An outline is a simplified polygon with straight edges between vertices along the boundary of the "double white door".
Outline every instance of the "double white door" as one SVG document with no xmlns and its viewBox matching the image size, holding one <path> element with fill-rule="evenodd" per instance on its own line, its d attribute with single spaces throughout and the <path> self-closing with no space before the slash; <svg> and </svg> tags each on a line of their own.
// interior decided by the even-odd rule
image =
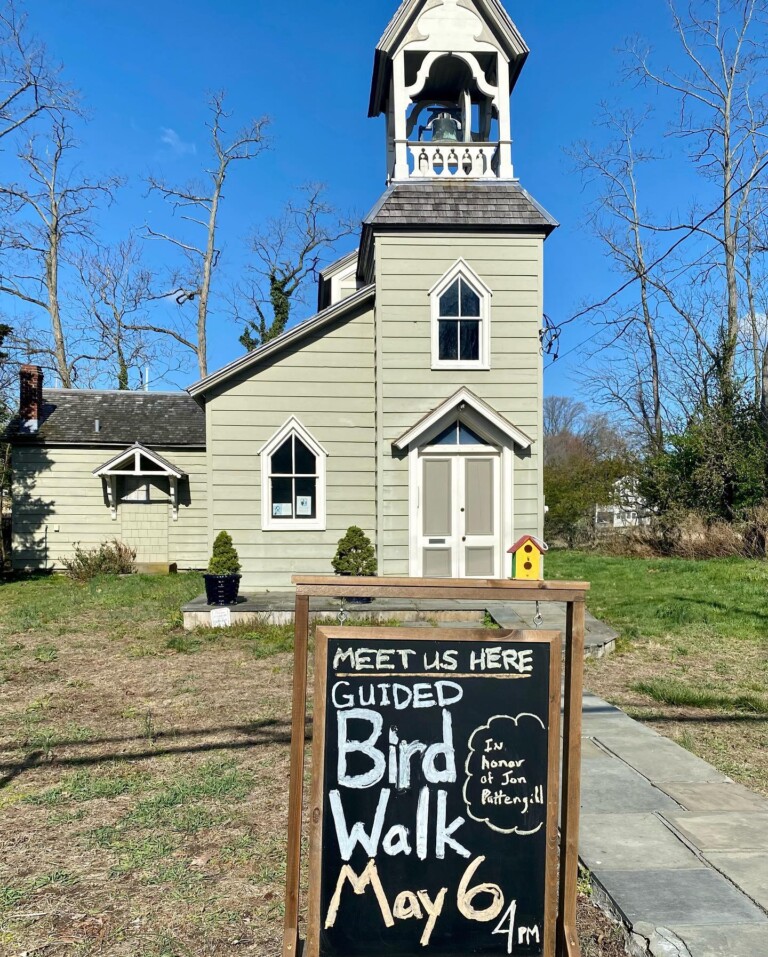
<svg viewBox="0 0 768 957">
<path fill-rule="evenodd" d="M 469 578 L 497 578 L 500 572 L 500 456 L 496 454 L 461 454 L 446 456 L 426 454 L 421 457 L 420 469 L 418 550 L 423 577 Z"/>
</svg>

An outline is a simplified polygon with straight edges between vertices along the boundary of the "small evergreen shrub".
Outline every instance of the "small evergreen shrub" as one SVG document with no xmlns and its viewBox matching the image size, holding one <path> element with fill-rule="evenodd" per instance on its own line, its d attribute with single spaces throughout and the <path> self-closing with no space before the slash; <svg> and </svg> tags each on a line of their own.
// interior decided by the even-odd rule
<svg viewBox="0 0 768 957">
<path fill-rule="evenodd" d="M 110 575 L 131 574 L 135 572 L 136 550 L 118 539 L 114 539 L 110 542 L 105 542 L 95 548 L 88 549 L 81 547 L 79 543 L 75 544 L 73 557 L 61 559 L 68 576 L 77 581 L 88 581 L 99 575 Z"/>
<path fill-rule="evenodd" d="M 337 574 L 359 577 L 364 576 L 375 576 L 377 571 L 377 565 L 374 546 L 362 529 L 356 526 L 351 526 L 343 538 L 339 540 L 337 550 L 332 562 L 333 568 Z"/>
<path fill-rule="evenodd" d="M 230 575 L 237 574 L 241 568 L 238 553 L 228 532 L 222 530 L 215 540 L 210 561 L 208 567 L 208 573 L 214 575 Z"/>
</svg>

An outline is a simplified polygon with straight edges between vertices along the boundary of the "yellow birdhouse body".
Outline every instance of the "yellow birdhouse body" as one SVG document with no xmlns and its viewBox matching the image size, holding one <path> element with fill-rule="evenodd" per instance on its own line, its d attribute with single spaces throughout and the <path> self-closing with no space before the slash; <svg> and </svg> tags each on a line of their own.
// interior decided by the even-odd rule
<svg viewBox="0 0 768 957">
<path fill-rule="evenodd" d="M 543 556 L 549 547 L 543 542 L 531 535 L 525 535 L 508 551 L 513 556 L 512 571 L 512 578 L 518 580 L 532 580 L 537 581 L 543 579 Z"/>
</svg>

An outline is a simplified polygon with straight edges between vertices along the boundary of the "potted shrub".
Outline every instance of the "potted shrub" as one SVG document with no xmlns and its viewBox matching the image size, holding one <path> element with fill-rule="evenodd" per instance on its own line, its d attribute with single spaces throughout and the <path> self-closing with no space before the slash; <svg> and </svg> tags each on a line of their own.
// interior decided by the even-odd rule
<svg viewBox="0 0 768 957">
<path fill-rule="evenodd" d="M 239 572 L 241 565 L 231 537 L 226 531 L 222 531 L 218 535 L 214 543 L 212 554 L 208 567 L 208 573 L 204 575 L 207 601 L 209 605 L 228 605 L 235 604 L 237 600 L 241 576 Z"/>
<path fill-rule="evenodd" d="M 356 526 L 350 526 L 343 538 L 339 540 L 336 553 L 332 561 L 333 568 L 338 575 L 354 577 L 364 577 L 375 576 L 377 572 L 377 564 L 374 546 L 362 529 Z M 346 600 L 355 603 L 366 603 L 373 600 L 369 598 L 349 598 Z"/>
</svg>

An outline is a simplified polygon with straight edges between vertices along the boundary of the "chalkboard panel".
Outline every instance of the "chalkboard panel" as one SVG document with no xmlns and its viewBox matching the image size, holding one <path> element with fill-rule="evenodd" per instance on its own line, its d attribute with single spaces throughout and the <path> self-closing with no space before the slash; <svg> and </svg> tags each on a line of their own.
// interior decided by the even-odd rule
<svg viewBox="0 0 768 957">
<path fill-rule="evenodd" d="M 559 633 L 337 628 L 317 630 L 308 957 L 383 957 L 497 955 L 552 957 L 554 950 L 557 788 L 559 761 L 560 641 Z"/>
</svg>

